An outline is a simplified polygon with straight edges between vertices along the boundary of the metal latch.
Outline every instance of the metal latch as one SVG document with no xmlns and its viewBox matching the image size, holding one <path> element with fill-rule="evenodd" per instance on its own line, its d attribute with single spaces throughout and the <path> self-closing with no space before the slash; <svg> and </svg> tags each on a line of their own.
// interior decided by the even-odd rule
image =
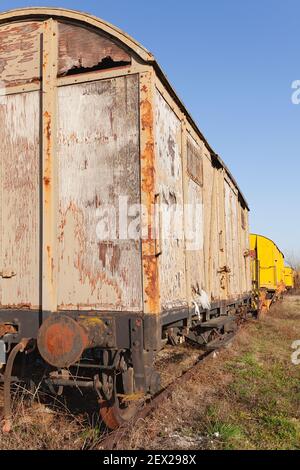
<svg viewBox="0 0 300 470">
<path fill-rule="evenodd" d="M 16 272 L 12 270 L 8 269 L 3 269 L 5 270 L 0 271 L 0 277 L 7 279 L 16 276 Z"/>
</svg>

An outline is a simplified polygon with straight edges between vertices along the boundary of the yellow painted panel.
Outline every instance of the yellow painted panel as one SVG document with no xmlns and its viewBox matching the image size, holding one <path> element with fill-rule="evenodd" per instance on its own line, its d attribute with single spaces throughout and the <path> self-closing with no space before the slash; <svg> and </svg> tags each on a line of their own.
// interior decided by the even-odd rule
<svg viewBox="0 0 300 470">
<path fill-rule="evenodd" d="M 279 285 L 285 282 L 284 256 L 273 241 L 263 236 L 254 234 L 250 234 L 250 248 L 252 252 L 252 279 L 255 285 L 259 281 L 259 288 L 265 288 L 269 290 L 276 290 Z"/>
<path fill-rule="evenodd" d="M 294 286 L 294 273 L 292 268 L 288 267 L 284 267 L 284 282 L 286 286 L 286 287 L 290 287 L 293 288 Z"/>
</svg>

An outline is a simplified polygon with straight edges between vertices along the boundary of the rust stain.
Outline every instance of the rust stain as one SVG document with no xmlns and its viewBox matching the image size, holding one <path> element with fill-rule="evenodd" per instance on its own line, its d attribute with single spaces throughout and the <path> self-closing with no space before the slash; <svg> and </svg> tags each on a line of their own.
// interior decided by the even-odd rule
<svg viewBox="0 0 300 470">
<path fill-rule="evenodd" d="M 148 298 L 148 305 L 151 311 L 155 313 L 157 312 L 157 308 L 159 305 L 159 296 L 158 281 L 157 283 L 158 278 L 157 257 L 154 255 L 146 255 L 144 258 L 144 268 L 147 278 L 147 284 L 145 287 L 145 292 Z"/>
<path fill-rule="evenodd" d="M 67 367 L 78 360 L 81 356 L 83 351 L 87 347 L 89 339 L 84 329 L 76 321 L 69 317 L 55 315 L 48 318 L 42 325 L 39 331 L 37 340 L 39 350 L 42 356 L 48 363 L 57 367 Z"/>
<path fill-rule="evenodd" d="M 118 271 L 121 254 L 121 250 L 118 244 L 116 244 L 112 242 L 100 242 L 98 243 L 99 253 L 99 260 L 100 260 L 102 264 L 104 269 L 106 268 L 107 262 L 109 262 L 109 269 L 112 273 L 113 274 Z"/>
<path fill-rule="evenodd" d="M 1 308 L 4 309 L 8 309 L 19 310 L 26 309 L 30 310 L 31 309 L 36 309 L 40 307 L 38 305 L 34 306 L 32 304 L 28 303 L 22 303 L 16 304 L 10 303 L 12 304 L 3 305 L 5 304 L 0 304 Z"/>
<path fill-rule="evenodd" d="M 45 166 L 44 176 L 43 181 L 44 179 L 45 195 L 45 204 L 48 205 L 50 201 L 50 189 L 52 172 L 51 163 L 51 133 L 52 135 L 51 126 L 51 115 L 48 111 L 44 111 L 44 116 L 45 124 L 44 131 L 46 142 L 45 149 L 46 153 Z"/>
<path fill-rule="evenodd" d="M 0 338 L 7 334 L 13 334 L 17 332 L 17 331 L 13 325 L 7 324 L 0 324 Z"/>
<path fill-rule="evenodd" d="M 146 296 L 147 310 L 152 313 L 158 313 L 160 308 L 159 301 L 158 274 L 157 258 L 155 255 L 155 241 L 152 236 L 152 223 L 153 213 L 152 208 L 155 201 L 155 161 L 154 138 L 154 115 L 149 90 L 146 84 L 142 84 L 141 93 L 143 97 L 140 104 L 141 110 L 141 117 L 142 131 L 144 135 L 144 145 L 141 154 L 142 165 L 141 170 L 141 181 L 142 191 L 145 199 L 148 218 L 147 239 L 142 239 L 143 257 L 143 261 L 144 275 L 146 279 L 144 288 Z"/>
<path fill-rule="evenodd" d="M 41 26 L 40 22 L 31 23 L 27 22 L 22 22 L 15 24 L 2 25 L 0 28 L 0 49 L 1 53 L 0 66 L 1 80 L 8 86 L 12 86 L 21 85 L 27 83 L 31 83 L 40 80 L 40 69 L 39 62 L 40 58 L 39 43 L 39 31 Z"/>
<path fill-rule="evenodd" d="M 47 348 L 50 353 L 53 357 L 58 357 L 62 355 L 70 353 L 72 351 L 74 339 L 74 333 L 68 328 L 64 327 L 64 325 L 57 324 L 50 327 L 47 332 Z"/>
<path fill-rule="evenodd" d="M 44 119 L 45 123 L 44 128 L 44 133 L 46 141 L 45 146 L 45 154 L 46 152 L 44 175 L 43 179 L 44 183 L 44 199 L 46 210 L 50 210 L 51 206 L 51 178 L 52 174 L 51 147 L 51 137 L 52 133 L 51 126 L 51 115 L 48 111 L 44 111 Z M 48 274 L 48 278 L 51 279 L 51 283 L 53 286 L 53 276 L 54 266 L 53 257 L 51 251 L 51 247 L 47 244 L 47 258 Z M 46 219 L 48 222 L 47 226 L 47 231 L 51 231 L 50 220 L 52 219 L 47 216 Z"/>
<path fill-rule="evenodd" d="M 98 243 L 99 253 L 99 258 L 102 264 L 104 269 L 105 269 L 106 265 L 106 260 L 107 248 L 107 244 L 103 243 Z"/>
<path fill-rule="evenodd" d="M 74 233 L 77 243 L 76 253 L 74 259 L 74 266 L 78 271 L 80 279 L 80 283 L 83 285 L 87 277 L 91 290 L 91 295 L 93 294 L 99 283 L 99 281 L 107 286 L 112 287 L 115 292 L 117 299 L 116 305 L 122 305 L 122 292 L 116 279 L 112 278 L 105 270 L 107 260 L 106 259 L 106 252 L 108 248 L 107 244 L 100 248 L 101 243 L 98 245 L 99 253 L 99 257 L 103 264 L 104 271 L 94 271 L 93 266 L 89 265 L 86 255 L 88 248 L 88 238 L 86 234 L 86 225 L 83 211 L 74 202 L 70 202 L 68 207 L 64 214 L 62 214 L 62 228 L 66 225 L 68 217 L 70 214 L 74 222 Z M 112 267 L 116 268 L 120 258 L 121 252 L 117 250 L 109 261 L 112 272 Z M 63 229 L 60 235 L 60 240 L 62 243 L 64 236 Z M 62 258 L 64 258 L 64 253 L 62 252 Z"/>
</svg>

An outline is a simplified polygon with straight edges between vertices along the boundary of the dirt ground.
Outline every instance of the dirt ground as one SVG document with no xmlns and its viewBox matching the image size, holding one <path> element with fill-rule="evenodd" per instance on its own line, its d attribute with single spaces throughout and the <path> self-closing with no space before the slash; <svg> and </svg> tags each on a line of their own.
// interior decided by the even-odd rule
<svg viewBox="0 0 300 470">
<path fill-rule="evenodd" d="M 272 307 L 271 311 L 259 321 L 252 320 L 241 328 L 230 347 L 217 354 L 200 367 L 190 380 L 176 388 L 170 399 L 166 401 L 151 415 L 135 424 L 118 443 L 118 449 L 166 449 L 300 449 L 300 365 L 293 364 L 291 356 L 293 352 L 292 343 L 300 338 L 300 295 L 290 295 Z M 34 397 L 19 388 L 14 398 L 14 425 L 12 433 L 8 435 L 0 434 L 0 449 L 101 449 L 101 443 L 106 431 L 101 427 L 93 397 L 84 400 L 77 396 L 56 400 L 40 391 Z M 160 354 L 157 365 L 162 374 L 162 380 L 165 385 L 187 368 L 197 359 L 199 352 L 182 345 L 174 353 L 169 347 Z"/>
</svg>

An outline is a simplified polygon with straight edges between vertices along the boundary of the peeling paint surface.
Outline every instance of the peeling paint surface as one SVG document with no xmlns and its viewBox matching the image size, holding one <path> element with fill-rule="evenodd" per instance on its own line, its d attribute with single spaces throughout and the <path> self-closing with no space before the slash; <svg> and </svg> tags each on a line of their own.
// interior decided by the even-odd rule
<svg viewBox="0 0 300 470">
<path fill-rule="evenodd" d="M 10 271 L 14 273 L 13 277 L 0 279 L 1 291 L 1 307 L 7 306 L 19 308 L 31 308 L 38 307 L 40 303 L 39 294 L 39 255 L 40 251 L 39 238 L 39 92 L 33 92 L 2 97 L 0 107 L 0 123 L 1 191 L 1 262 L 0 271 Z"/>
<path fill-rule="evenodd" d="M 187 138 L 187 175 L 188 179 L 187 184 L 187 195 L 186 200 L 190 207 L 198 206 L 203 208 L 196 219 L 189 211 L 185 211 L 186 242 L 187 249 L 186 254 L 190 277 L 190 283 L 191 295 L 195 294 L 198 288 L 206 290 L 206 285 L 204 263 L 204 225 L 203 202 L 203 187 L 199 184 L 198 173 L 191 174 L 188 163 L 189 157 L 189 150 L 193 148 L 193 155 L 201 153 L 201 149 L 192 138 Z M 197 246 L 193 246 L 192 239 L 192 235 L 196 230 L 199 237 L 199 243 Z"/>
<path fill-rule="evenodd" d="M 236 297 L 251 289 L 250 261 L 246 254 L 248 247 L 248 209 L 243 207 L 237 188 L 227 171 L 218 164 L 201 135 L 189 124 L 184 111 L 157 76 L 151 63 L 132 62 L 137 75 L 127 75 L 128 70 L 115 68 L 131 64 L 130 41 L 114 39 L 102 30 L 80 21 L 37 16 L 36 20 L 20 21 L 0 25 L 0 77 L 10 89 L 7 96 L 0 97 L 0 154 L 1 160 L 0 303 L 1 307 L 29 309 L 41 307 L 48 311 L 89 309 L 131 311 L 158 314 L 169 309 L 185 307 L 192 297 L 191 292 L 198 288 L 204 289 L 212 301 Z M 142 202 L 144 209 L 141 219 L 136 212 L 127 215 L 127 223 L 145 229 L 147 237 L 128 240 L 129 234 L 120 233 L 119 197 L 125 198 L 129 208 Z M 192 250 L 184 234 L 183 218 L 197 231 L 198 245 Z M 103 239 L 97 231 L 99 224 L 105 217 L 110 234 Z M 195 218 L 183 205 L 183 201 L 202 208 Z M 158 205 L 161 213 L 151 212 L 154 202 Z M 108 205 L 114 210 L 114 214 L 106 212 Z M 153 238 L 153 227 L 159 240 Z"/>
<path fill-rule="evenodd" d="M 229 277 L 229 292 L 232 296 L 240 293 L 240 279 L 241 275 L 240 266 L 240 260 L 237 254 L 241 253 L 239 245 L 238 222 L 239 224 L 237 210 L 238 204 L 237 195 L 229 183 L 225 179 L 225 206 L 226 228 L 226 242 L 227 264 L 230 270 Z"/>
<path fill-rule="evenodd" d="M 59 31 L 59 51 L 58 74 L 62 75 L 73 69 L 91 69 L 106 61 L 110 60 L 117 65 L 122 62 L 131 63 L 131 57 L 125 50 L 109 39 L 93 31 L 71 24 L 59 23 L 58 27 Z"/>
<path fill-rule="evenodd" d="M 160 199 L 160 204 L 163 209 L 161 233 L 162 237 L 161 244 L 162 252 L 159 258 L 159 263 L 162 307 L 165 311 L 170 308 L 179 307 L 186 305 L 185 257 L 184 250 L 184 237 L 183 233 L 184 227 L 180 227 L 177 223 L 168 225 L 168 220 L 175 220 L 172 212 L 176 206 L 182 211 L 178 218 L 180 223 L 183 219 L 183 197 L 182 174 L 181 139 L 181 122 L 159 92 L 157 90 L 155 100 L 156 104 L 155 117 L 155 129 L 157 160 L 157 189 Z M 171 228 L 169 236 L 165 233 L 166 226 Z"/>
<path fill-rule="evenodd" d="M 0 26 L 0 79 L 8 86 L 12 86 L 25 83 L 37 81 L 40 79 L 40 43 L 41 23 L 37 22 L 21 22 Z"/>
<path fill-rule="evenodd" d="M 59 161 L 59 261 L 58 303 L 60 309 L 69 308 L 126 309 L 137 311 L 142 310 L 141 259 L 140 240 L 99 239 L 97 235 L 97 225 L 101 218 L 102 210 L 108 203 L 118 211 L 119 196 L 128 196 L 128 205 L 140 203 L 139 177 L 138 76 L 130 76 L 78 85 L 63 87 L 59 89 L 58 157 Z M 121 235 L 116 226 L 117 237 Z"/>
</svg>

